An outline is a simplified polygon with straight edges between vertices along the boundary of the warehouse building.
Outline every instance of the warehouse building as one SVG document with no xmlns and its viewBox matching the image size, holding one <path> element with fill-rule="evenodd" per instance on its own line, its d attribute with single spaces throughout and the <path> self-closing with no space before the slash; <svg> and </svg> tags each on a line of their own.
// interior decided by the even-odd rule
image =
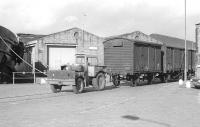
<svg viewBox="0 0 200 127">
<path fill-rule="evenodd" d="M 81 29 L 77 28 L 74 28 L 51 34 L 32 41 L 26 42 L 25 45 L 27 48 L 25 56 L 27 58 L 25 58 L 28 63 L 32 64 L 32 66 L 42 71 L 50 69 L 51 70 L 61 69 L 60 68 L 61 66 L 67 64 L 75 64 L 75 55 L 77 54 L 81 54 L 92 55 L 97 56 L 99 65 L 103 65 L 104 64 L 103 59 L 103 45 L 102 43 L 104 39 L 103 38 L 90 33 Z M 20 66 L 23 66 L 17 71 L 22 71 L 31 72 L 33 68 L 29 66 L 25 63 L 24 63 Z"/>
</svg>

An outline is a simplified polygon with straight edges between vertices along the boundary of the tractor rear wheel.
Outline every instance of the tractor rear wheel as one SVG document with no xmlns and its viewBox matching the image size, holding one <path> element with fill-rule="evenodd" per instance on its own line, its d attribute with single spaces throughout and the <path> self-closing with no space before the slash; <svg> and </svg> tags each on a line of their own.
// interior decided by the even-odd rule
<svg viewBox="0 0 200 127">
<path fill-rule="evenodd" d="M 103 90 L 105 88 L 106 80 L 105 75 L 103 73 L 99 73 L 96 78 L 96 83 L 94 85 L 95 89 L 98 90 Z"/>
</svg>

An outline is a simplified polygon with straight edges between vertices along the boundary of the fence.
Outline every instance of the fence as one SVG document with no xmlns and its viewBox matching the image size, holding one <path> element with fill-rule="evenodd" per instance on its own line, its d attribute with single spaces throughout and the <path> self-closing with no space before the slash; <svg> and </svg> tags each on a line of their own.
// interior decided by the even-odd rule
<svg viewBox="0 0 200 127">
<path fill-rule="evenodd" d="M 38 78 L 42 78 L 46 77 L 46 73 L 36 72 L 13 72 L 13 85 L 17 82 L 23 83 L 27 83 L 27 82 L 36 84 L 34 83 L 36 83 L 36 79 Z"/>
</svg>

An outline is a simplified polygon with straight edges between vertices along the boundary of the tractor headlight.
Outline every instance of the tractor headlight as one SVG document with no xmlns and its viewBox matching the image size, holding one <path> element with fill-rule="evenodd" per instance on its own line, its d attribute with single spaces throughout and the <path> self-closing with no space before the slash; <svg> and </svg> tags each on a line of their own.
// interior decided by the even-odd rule
<svg viewBox="0 0 200 127">
<path fill-rule="evenodd" d="M 107 68 L 103 68 L 103 71 L 106 72 L 108 71 Z"/>
</svg>

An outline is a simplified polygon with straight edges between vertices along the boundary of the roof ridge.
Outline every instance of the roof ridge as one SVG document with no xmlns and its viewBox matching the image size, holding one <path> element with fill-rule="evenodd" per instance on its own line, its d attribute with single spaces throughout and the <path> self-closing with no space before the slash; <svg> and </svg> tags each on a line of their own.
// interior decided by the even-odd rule
<svg viewBox="0 0 200 127">
<path fill-rule="evenodd" d="M 159 34 L 155 33 L 151 33 L 153 34 L 150 34 L 150 37 L 152 35 L 156 35 L 165 37 L 173 39 L 177 39 L 182 41 L 183 40 L 184 42 L 184 39 L 182 39 L 180 38 L 167 35 Z M 187 40 L 189 42 L 193 42 L 195 41 Z"/>
</svg>

